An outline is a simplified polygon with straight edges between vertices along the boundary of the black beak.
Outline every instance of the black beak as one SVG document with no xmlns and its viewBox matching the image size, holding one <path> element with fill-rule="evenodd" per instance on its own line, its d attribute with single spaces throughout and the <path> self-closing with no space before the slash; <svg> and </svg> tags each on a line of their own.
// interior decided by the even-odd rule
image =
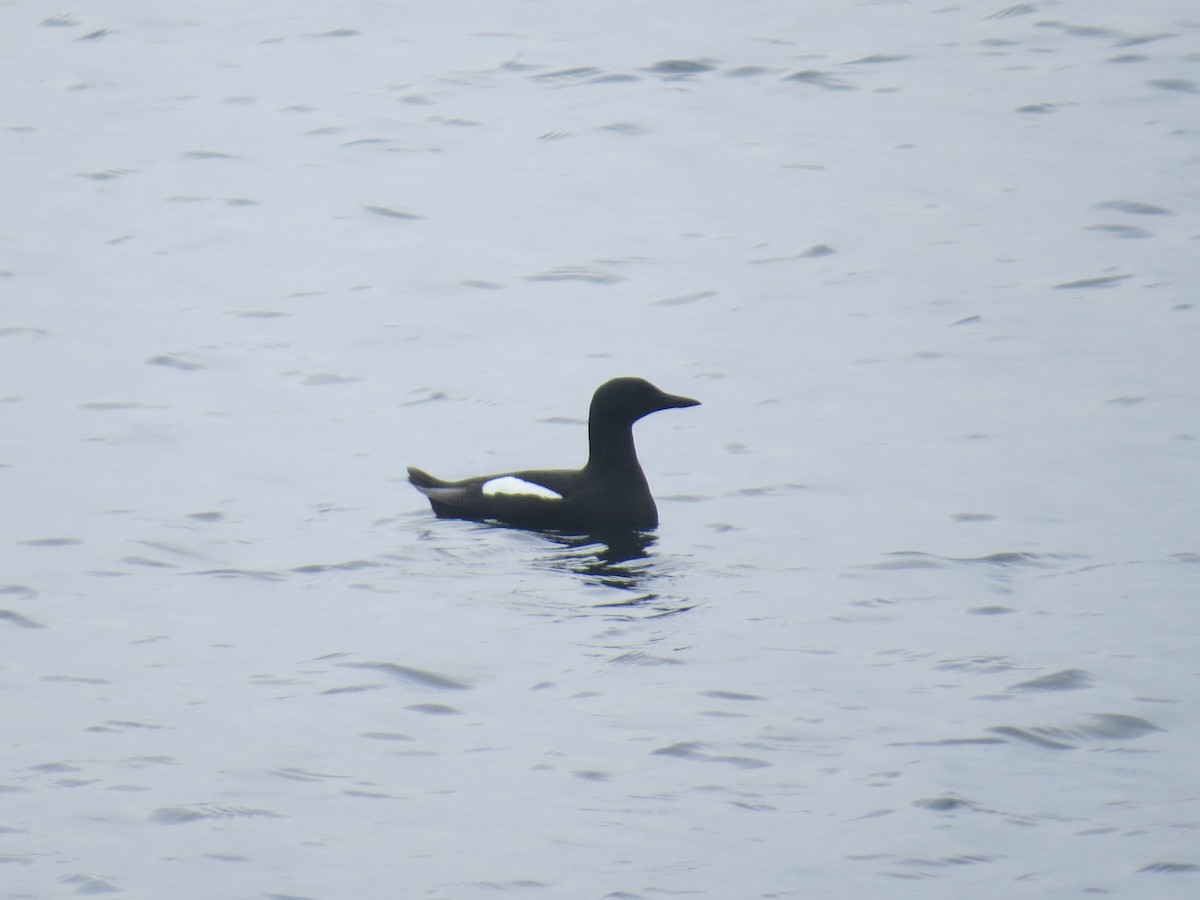
<svg viewBox="0 0 1200 900">
<path fill-rule="evenodd" d="M 661 400 L 659 409 L 679 408 L 683 408 L 701 405 L 700 401 L 693 399 L 677 395 L 672 395 L 663 393 Z"/>
</svg>

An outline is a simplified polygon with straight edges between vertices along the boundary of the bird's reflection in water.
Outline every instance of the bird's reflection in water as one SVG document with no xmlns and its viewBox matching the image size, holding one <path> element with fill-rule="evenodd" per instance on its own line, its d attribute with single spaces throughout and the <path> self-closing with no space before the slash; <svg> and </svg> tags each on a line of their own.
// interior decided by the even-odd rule
<svg viewBox="0 0 1200 900">
<path fill-rule="evenodd" d="M 635 591 L 655 577 L 651 549 L 657 541 L 656 535 L 634 531 L 618 531 L 578 536 L 554 534 L 546 536 L 563 549 L 547 558 L 552 567 L 573 572 L 583 577 L 587 583 Z"/>
<path fill-rule="evenodd" d="M 578 575 L 589 585 L 615 589 L 623 593 L 612 600 L 595 604 L 596 608 L 642 607 L 650 616 L 668 615 L 688 610 L 694 605 L 677 596 L 672 596 L 653 589 L 670 576 L 661 559 L 651 551 L 658 538 L 652 533 L 621 530 L 581 535 L 547 533 L 544 537 L 561 548 L 543 559 L 546 567 Z"/>
</svg>

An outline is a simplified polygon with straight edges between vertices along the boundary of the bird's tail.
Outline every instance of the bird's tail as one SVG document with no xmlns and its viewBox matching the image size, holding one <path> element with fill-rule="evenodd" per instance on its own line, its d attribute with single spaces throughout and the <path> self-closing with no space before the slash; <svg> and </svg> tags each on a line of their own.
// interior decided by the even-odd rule
<svg viewBox="0 0 1200 900">
<path fill-rule="evenodd" d="M 407 468 L 409 482 L 419 489 L 443 487 L 447 483 L 418 468 L 412 467 Z"/>
</svg>

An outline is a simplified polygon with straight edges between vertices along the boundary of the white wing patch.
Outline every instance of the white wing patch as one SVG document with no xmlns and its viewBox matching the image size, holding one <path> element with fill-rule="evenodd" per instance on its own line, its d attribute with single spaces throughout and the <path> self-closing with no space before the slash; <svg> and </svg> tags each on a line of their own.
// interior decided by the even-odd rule
<svg viewBox="0 0 1200 900">
<path fill-rule="evenodd" d="M 562 495 L 546 487 L 512 476 L 504 476 L 489 480 L 483 484 L 482 489 L 483 493 L 488 496 L 501 495 L 515 495 L 532 496 L 554 500 L 562 499 Z"/>
</svg>

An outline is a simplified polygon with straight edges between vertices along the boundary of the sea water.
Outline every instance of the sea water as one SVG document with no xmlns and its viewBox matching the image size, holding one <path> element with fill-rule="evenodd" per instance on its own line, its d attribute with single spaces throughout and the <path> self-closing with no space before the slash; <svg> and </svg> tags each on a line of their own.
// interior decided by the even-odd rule
<svg viewBox="0 0 1200 900">
<path fill-rule="evenodd" d="M 0 491 L 0 897 L 373 898 L 1190 897 L 1200 891 L 1200 700 L 1197 695 L 1200 277 L 1200 22 L 1190 2 L 868 3 L 565 2 L 146 4 L 113 0 L 69 10 L 33 1 L 3 7 L 0 64 Z M 402 478 L 410 463 L 446 477 L 583 464 L 590 392 L 613 375 L 640 375 L 704 405 L 652 415 L 635 432 L 663 523 L 655 535 L 573 539 L 438 519 Z"/>
</svg>

